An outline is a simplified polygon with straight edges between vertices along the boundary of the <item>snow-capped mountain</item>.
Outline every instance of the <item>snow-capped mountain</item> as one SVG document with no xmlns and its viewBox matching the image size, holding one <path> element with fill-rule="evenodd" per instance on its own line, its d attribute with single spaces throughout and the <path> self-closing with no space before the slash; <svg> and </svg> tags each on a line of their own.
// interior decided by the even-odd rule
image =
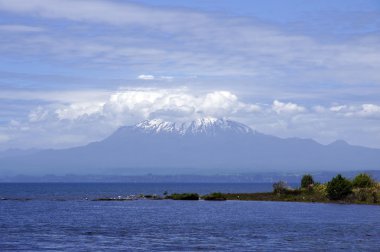
<svg viewBox="0 0 380 252">
<path fill-rule="evenodd" d="M 141 122 L 135 125 L 122 127 L 117 130 L 106 139 L 80 147 L 61 150 L 48 150 L 25 156 L 0 158 L 0 175 L 6 175 L 27 174 L 32 175 L 41 174 L 121 174 L 125 175 L 150 173 L 157 174 L 201 174 L 240 173 L 278 171 L 298 171 L 302 172 L 311 171 L 376 170 L 380 170 L 380 150 L 348 145 L 345 141 L 338 141 L 329 145 L 322 145 L 310 139 L 290 138 L 284 139 L 259 133 L 244 124 L 226 119 L 204 118 L 188 122 L 170 122 L 158 119 Z"/>
<path fill-rule="evenodd" d="M 134 127 L 135 130 L 139 130 L 143 132 L 150 133 L 160 134 L 165 133 L 169 133 L 181 135 L 202 135 L 215 136 L 218 134 L 228 133 L 231 134 L 252 134 L 253 130 L 249 127 L 243 124 L 230 120 L 222 118 L 204 117 L 206 118 L 200 118 L 193 121 L 181 122 L 170 122 L 160 119 L 147 120 L 137 124 Z"/>
</svg>

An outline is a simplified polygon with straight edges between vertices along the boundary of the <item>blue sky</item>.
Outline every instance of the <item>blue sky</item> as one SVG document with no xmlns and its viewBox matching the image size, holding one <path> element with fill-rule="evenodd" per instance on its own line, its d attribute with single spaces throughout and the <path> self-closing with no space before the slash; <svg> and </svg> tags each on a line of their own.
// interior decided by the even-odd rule
<svg viewBox="0 0 380 252">
<path fill-rule="evenodd" d="M 189 120 L 202 116 L 226 117 L 240 121 L 262 132 L 279 136 L 311 138 L 325 144 L 342 138 L 353 144 L 380 148 L 380 1 L 312 1 L 290 0 L 249 1 L 205 0 L 179 1 L 170 0 L 112 1 L 0 0 L 0 149 L 15 148 L 60 148 L 79 145 L 103 138 L 120 126 L 158 117 L 169 120 Z"/>
</svg>

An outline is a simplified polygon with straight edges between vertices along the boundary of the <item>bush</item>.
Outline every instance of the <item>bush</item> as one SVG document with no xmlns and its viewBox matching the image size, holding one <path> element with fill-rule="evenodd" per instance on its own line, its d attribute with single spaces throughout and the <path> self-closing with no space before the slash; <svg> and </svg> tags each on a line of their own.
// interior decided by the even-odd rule
<svg viewBox="0 0 380 252">
<path fill-rule="evenodd" d="M 354 194 L 356 200 L 363 202 L 372 203 L 377 203 L 378 201 L 378 191 L 375 189 L 377 188 L 357 188 L 353 190 Z"/>
<path fill-rule="evenodd" d="M 368 201 L 372 196 L 372 194 L 371 190 L 370 190 L 366 188 L 358 188 L 360 189 L 355 189 L 354 191 L 355 197 L 356 199 L 362 202 Z"/>
<path fill-rule="evenodd" d="M 353 184 L 353 187 L 358 188 L 369 188 L 375 185 L 375 181 L 373 180 L 371 176 L 365 173 L 361 173 L 355 177 L 352 184 Z"/>
<path fill-rule="evenodd" d="M 331 200 L 341 200 L 345 198 L 350 194 L 352 193 L 352 182 L 345 178 L 340 174 L 337 175 L 337 176 L 333 178 L 330 182 L 327 183 L 327 187 L 326 189 L 328 198 Z"/>
<path fill-rule="evenodd" d="M 327 186 L 324 184 L 318 184 L 317 182 L 313 188 L 314 192 L 315 192 L 322 196 L 323 197 L 327 197 Z"/>
<path fill-rule="evenodd" d="M 312 176 L 313 175 L 307 174 L 306 174 L 302 177 L 301 182 L 301 188 L 308 189 L 310 189 L 314 184 L 314 180 Z"/>
</svg>

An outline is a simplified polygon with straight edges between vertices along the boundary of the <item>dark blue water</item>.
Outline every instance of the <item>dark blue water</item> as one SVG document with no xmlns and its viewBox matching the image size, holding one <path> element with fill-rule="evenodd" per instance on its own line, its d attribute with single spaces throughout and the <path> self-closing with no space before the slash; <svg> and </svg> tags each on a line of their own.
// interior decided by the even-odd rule
<svg viewBox="0 0 380 252">
<path fill-rule="evenodd" d="M 29 201 L 11 200 L 0 201 L 0 250 L 57 250 L 84 251 L 115 250 L 150 251 L 154 250 L 163 251 L 203 250 L 226 251 L 267 251 L 286 250 L 305 251 L 309 250 L 375 251 L 380 251 L 380 206 L 324 204 L 243 201 L 210 202 L 204 201 L 163 201 L 145 200 L 114 202 L 104 202 L 83 200 L 84 197 L 110 196 L 143 193 L 161 193 L 165 191 L 191 191 L 203 193 L 214 191 L 254 191 L 270 189 L 270 185 L 239 184 L 134 184 L 130 185 L 114 184 L 0 184 L 0 197 L 29 198 Z"/>
</svg>

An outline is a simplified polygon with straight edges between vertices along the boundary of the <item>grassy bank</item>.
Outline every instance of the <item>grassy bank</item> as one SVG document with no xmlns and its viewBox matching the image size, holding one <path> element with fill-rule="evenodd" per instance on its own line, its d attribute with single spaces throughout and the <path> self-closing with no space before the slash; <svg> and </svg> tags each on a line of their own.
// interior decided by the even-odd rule
<svg viewBox="0 0 380 252">
<path fill-rule="evenodd" d="M 218 200 L 222 199 L 227 200 L 241 200 L 264 201 L 277 201 L 300 202 L 342 203 L 355 204 L 373 204 L 380 205 L 380 183 L 376 182 L 369 174 L 359 174 L 352 180 L 345 178 L 340 175 L 338 175 L 328 182 L 324 184 L 315 182 L 311 175 L 308 174 L 303 176 L 300 188 L 290 188 L 285 182 L 281 181 L 273 184 L 273 192 L 247 193 L 215 193 L 201 197 L 206 200 Z"/>
</svg>

